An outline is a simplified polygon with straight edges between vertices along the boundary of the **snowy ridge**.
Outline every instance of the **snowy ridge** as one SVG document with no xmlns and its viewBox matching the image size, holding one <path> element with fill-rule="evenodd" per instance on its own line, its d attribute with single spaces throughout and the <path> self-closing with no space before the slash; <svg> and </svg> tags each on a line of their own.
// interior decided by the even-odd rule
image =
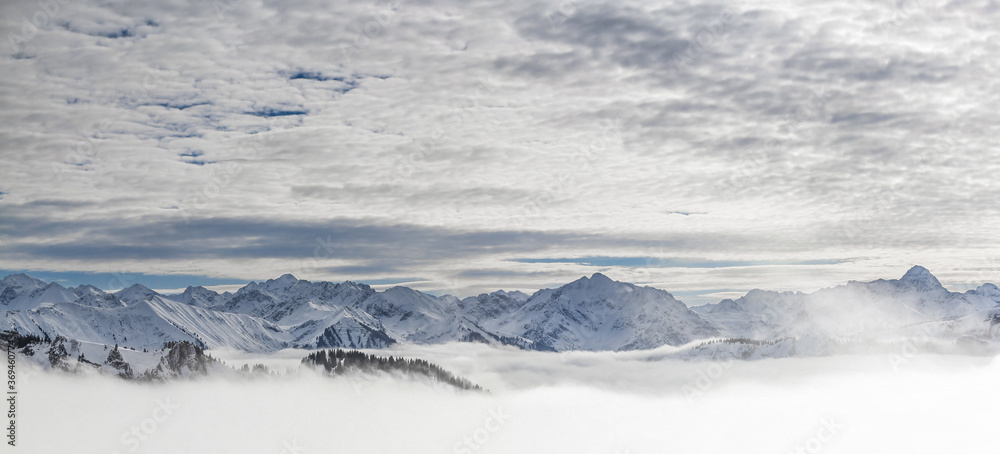
<svg viewBox="0 0 1000 454">
<path fill-rule="evenodd" d="M 599 273 L 553 289 L 542 289 L 530 295 L 502 290 L 473 297 L 434 296 L 402 286 L 379 291 L 360 283 L 309 282 L 287 274 L 264 282 L 252 282 L 235 292 L 222 294 L 200 287 L 189 287 L 179 295 L 163 295 L 137 284 L 112 294 L 85 284 L 71 289 L 18 274 L 0 279 L 0 305 L 5 329 L 42 337 L 63 337 L 80 342 L 152 350 L 161 349 L 165 343 L 186 341 L 201 348 L 232 348 L 250 352 L 266 352 L 289 348 L 385 348 L 397 343 L 434 344 L 452 342 L 479 342 L 540 350 L 635 350 L 684 345 L 714 339 L 741 339 L 755 355 L 812 354 L 828 351 L 820 346 L 848 343 L 861 339 L 896 339 L 909 336 L 928 336 L 948 342 L 973 338 L 990 344 L 995 327 L 989 322 L 1000 310 L 1000 288 L 989 283 L 964 293 L 949 292 L 927 269 L 916 266 L 899 279 L 849 283 L 810 294 L 754 290 L 737 299 L 690 309 L 666 291 L 615 281 Z M 733 349 L 736 342 L 703 345 L 698 352 Z"/>
</svg>

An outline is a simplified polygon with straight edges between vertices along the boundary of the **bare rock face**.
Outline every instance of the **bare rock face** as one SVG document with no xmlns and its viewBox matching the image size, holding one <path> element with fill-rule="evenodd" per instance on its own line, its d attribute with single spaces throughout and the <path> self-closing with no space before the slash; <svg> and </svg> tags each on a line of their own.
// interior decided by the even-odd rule
<svg viewBox="0 0 1000 454">
<path fill-rule="evenodd" d="M 188 378 L 207 375 L 213 364 L 218 361 L 206 355 L 198 345 L 185 341 L 180 342 L 172 342 L 165 345 L 167 351 L 155 368 L 147 371 L 138 378 L 149 380 L 162 380 L 174 378 Z"/>
<path fill-rule="evenodd" d="M 133 378 L 133 374 L 132 367 L 124 359 L 119 350 L 117 344 L 114 349 L 110 352 L 104 364 L 116 371 L 118 376 L 124 378 L 129 379 Z"/>
<path fill-rule="evenodd" d="M 48 349 L 47 354 L 49 365 L 54 369 L 60 369 L 66 371 L 70 370 L 69 362 L 68 359 L 70 355 L 66 347 L 67 339 L 61 336 L 57 336 Z"/>
</svg>

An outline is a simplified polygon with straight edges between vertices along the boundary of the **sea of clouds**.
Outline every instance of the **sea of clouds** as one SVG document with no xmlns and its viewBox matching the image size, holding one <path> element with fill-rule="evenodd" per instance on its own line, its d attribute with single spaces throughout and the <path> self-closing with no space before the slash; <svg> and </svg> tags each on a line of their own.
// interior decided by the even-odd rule
<svg viewBox="0 0 1000 454">
<path fill-rule="evenodd" d="M 73 376 L 22 367 L 19 385 L 19 451 L 37 453 L 529 453 L 534 452 L 622 454 L 724 452 L 755 453 L 969 452 L 989 447 L 993 441 L 993 390 L 1000 373 L 1000 364 L 992 357 L 907 355 L 904 362 L 887 354 L 727 362 L 688 362 L 658 359 L 663 351 L 620 353 L 538 353 L 461 344 L 440 346 L 407 346 L 380 353 L 428 359 L 489 389 L 488 393 L 460 392 L 442 386 L 390 377 L 333 379 L 297 369 L 304 351 L 285 351 L 265 357 L 218 351 L 212 353 L 232 365 L 263 363 L 284 376 L 258 380 L 215 378 L 159 384 L 132 383 L 101 376 Z"/>
</svg>

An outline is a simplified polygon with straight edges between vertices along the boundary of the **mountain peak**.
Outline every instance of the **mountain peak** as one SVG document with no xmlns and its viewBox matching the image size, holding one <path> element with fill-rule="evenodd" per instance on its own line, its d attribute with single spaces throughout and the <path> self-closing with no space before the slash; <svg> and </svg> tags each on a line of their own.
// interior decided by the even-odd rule
<svg viewBox="0 0 1000 454">
<path fill-rule="evenodd" d="M 86 296 L 98 296 L 103 295 L 106 293 L 94 286 L 89 284 L 82 284 L 74 287 L 67 289 L 76 295 L 82 298 Z"/>
<path fill-rule="evenodd" d="M 41 287 L 45 286 L 45 283 L 24 273 L 18 273 L 16 274 L 10 274 L 2 279 L 3 283 L 10 286 L 21 287 L 28 286 Z"/>
<path fill-rule="evenodd" d="M 600 273 L 594 273 L 591 277 L 584 276 L 566 285 L 567 286 L 575 285 L 579 286 L 602 285 L 613 284 L 615 281 L 604 275 Z"/>
<path fill-rule="evenodd" d="M 941 288 L 942 286 L 937 278 L 927 269 L 921 266 L 913 266 L 900 280 L 899 282 L 913 286 L 919 289 L 932 289 Z"/>
<path fill-rule="evenodd" d="M 198 295 L 199 296 L 216 296 L 219 294 L 216 292 L 208 289 L 202 286 L 188 286 L 179 296 L 186 296 L 190 297 Z"/>
<path fill-rule="evenodd" d="M 982 285 L 976 289 L 971 291 L 970 292 L 992 298 L 1000 298 L 1000 288 L 994 284 L 988 283 Z"/>
<path fill-rule="evenodd" d="M 492 293 L 516 300 L 525 301 L 531 296 L 523 292 L 517 290 L 511 291 L 506 291 L 501 289 Z"/>
<path fill-rule="evenodd" d="M 609 282 L 613 283 L 614 281 L 605 275 L 601 273 L 597 272 L 599 273 L 595 273 L 589 278 L 593 281 L 602 282 Z"/>
<path fill-rule="evenodd" d="M 210 307 L 222 299 L 218 293 L 201 286 L 188 286 L 181 294 L 175 295 L 171 298 L 177 301 L 187 304 L 200 307 Z"/>
<path fill-rule="evenodd" d="M 289 286 L 298 282 L 300 280 L 291 274 L 287 273 L 276 279 L 270 280 L 269 279 L 268 283 L 273 284 L 284 286 Z"/>
<path fill-rule="evenodd" d="M 156 292 L 141 284 L 137 283 L 131 286 L 114 293 L 114 295 L 124 302 L 130 305 L 146 300 L 158 294 Z"/>
</svg>

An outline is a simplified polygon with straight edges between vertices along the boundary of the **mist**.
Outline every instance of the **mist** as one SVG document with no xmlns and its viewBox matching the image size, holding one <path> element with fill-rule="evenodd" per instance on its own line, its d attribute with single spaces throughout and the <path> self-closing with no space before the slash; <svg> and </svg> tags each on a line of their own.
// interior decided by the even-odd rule
<svg viewBox="0 0 1000 454">
<path fill-rule="evenodd" d="M 520 351 L 469 344 L 439 346 L 412 346 L 380 351 L 384 355 L 419 357 L 434 362 L 489 389 L 488 393 L 462 392 L 437 384 L 391 377 L 329 378 L 296 367 L 304 351 L 285 351 L 263 357 L 231 352 L 211 352 L 231 365 L 265 363 L 283 376 L 257 379 L 214 378 L 153 384 L 129 382 L 101 375 L 72 375 L 42 371 L 26 365 L 19 369 L 19 451 L 37 453 L 349 453 L 600 453 L 725 452 L 756 453 L 961 452 L 990 446 L 993 436 L 992 391 L 1000 375 L 1000 365 L 993 357 L 917 354 L 893 356 L 883 354 L 722 362 L 689 362 L 660 358 L 662 350 L 624 353 L 545 353 Z"/>
</svg>

